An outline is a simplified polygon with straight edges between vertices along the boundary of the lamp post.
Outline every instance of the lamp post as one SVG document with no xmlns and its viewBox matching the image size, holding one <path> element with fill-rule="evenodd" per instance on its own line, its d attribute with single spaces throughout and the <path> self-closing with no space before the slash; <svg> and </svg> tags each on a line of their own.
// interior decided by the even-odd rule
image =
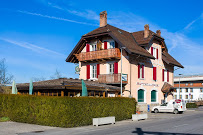
<svg viewBox="0 0 203 135">
<path fill-rule="evenodd" d="M 183 74 L 179 74 L 179 100 L 180 98 L 180 76 Z"/>
<path fill-rule="evenodd" d="M 121 47 L 121 90 L 120 94 L 121 92 L 121 98 L 122 96 L 122 49 L 125 49 L 127 47 Z"/>
</svg>

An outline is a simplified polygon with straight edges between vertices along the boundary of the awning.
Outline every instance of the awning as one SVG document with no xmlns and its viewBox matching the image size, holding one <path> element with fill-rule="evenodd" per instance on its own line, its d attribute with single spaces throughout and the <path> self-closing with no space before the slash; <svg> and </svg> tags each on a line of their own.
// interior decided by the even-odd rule
<svg viewBox="0 0 203 135">
<path fill-rule="evenodd" d="M 165 82 L 161 90 L 163 93 L 169 93 L 174 90 L 174 87 L 168 83 L 166 82 Z"/>
</svg>

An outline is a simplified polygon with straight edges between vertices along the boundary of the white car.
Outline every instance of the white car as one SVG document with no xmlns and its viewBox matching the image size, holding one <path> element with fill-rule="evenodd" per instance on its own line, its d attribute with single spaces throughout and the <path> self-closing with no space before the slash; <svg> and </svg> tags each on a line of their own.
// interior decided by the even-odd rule
<svg viewBox="0 0 203 135">
<path fill-rule="evenodd" d="M 172 99 L 174 100 L 170 100 L 169 102 L 164 103 L 159 106 L 156 106 L 152 108 L 152 112 L 156 113 L 161 112 L 173 112 L 174 114 L 183 113 L 185 110 L 186 112 L 186 104 L 184 100 L 180 99 Z"/>
</svg>

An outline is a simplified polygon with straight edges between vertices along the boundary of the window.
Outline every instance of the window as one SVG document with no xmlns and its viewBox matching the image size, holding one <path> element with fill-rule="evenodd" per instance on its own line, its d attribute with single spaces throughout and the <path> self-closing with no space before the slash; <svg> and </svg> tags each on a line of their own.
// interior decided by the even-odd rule
<svg viewBox="0 0 203 135">
<path fill-rule="evenodd" d="M 164 79 L 161 79 L 165 82 L 169 82 L 169 71 L 164 69 L 162 71 L 162 78 Z"/>
<path fill-rule="evenodd" d="M 162 106 L 167 106 L 168 103 L 164 103 L 162 104 L 160 105 Z"/>
<path fill-rule="evenodd" d="M 180 88 L 180 92 L 182 92 L 182 88 Z"/>
<path fill-rule="evenodd" d="M 186 88 L 185 90 L 186 94 L 188 92 L 188 88 Z"/>
<path fill-rule="evenodd" d="M 189 83 L 184 84 L 187 86 L 188 84 Z"/>
<path fill-rule="evenodd" d="M 190 92 L 193 92 L 193 88 L 190 88 Z"/>
<path fill-rule="evenodd" d="M 157 60 L 158 58 L 158 49 L 153 47 L 151 47 L 151 53 Z"/>
<path fill-rule="evenodd" d="M 156 90 L 152 90 L 151 93 L 151 102 L 157 102 L 157 91 Z"/>
<path fill-rule="evenodd" d="M 201 88 L 200 87 L 200 92 L 203 92 L 203 89 Z"/>
<path fill-rule="evenodd" d="M 193 99 L 193 95 L 190 95 L 190 99 Z"/>
<path fill-rule="evenodd" d="M 91 65 L 91 79 L 97 78 L 97 66 L 95 65 Z"/>
<path fill-rule="evenodd" d="M 114 65 L 115 64 L 111 63 L 109 65 L 109 74 L 114 74 Z"/>
<path fill-rule="evenodd" d="M 115 48 L 115 43 L 116 42 L 112 41 L 110 42 L 109 43 L 109 49 L 114 48 Z"/>
<path fill-rule="evenodd" d="M 138 89 L 138 102 L 144 102 L 144 90 L 140 89 L 139 91 Z"/>
<path fill-rule="evenodd" d="M 191 87 L 193 84 L 194 83 L 190 83 Z"/>
<path fill-rule="evenodd" d="M 144 65 L 142 64 L 138 64 L 138 78 L 140 79 L 144 79 Z"/>
<path fill-rule="evenodd" d="M 96 46 L 97 48 L 96 44 L 92 44 L 91 47 L 91 51 L 96 51 Z"/>
<path fill-rule="evenodd" d="M 182 99 L 182 95 L 180 95 L 180 99 Z"/>
<path fill-rule="evenodd" d="M 174 92 L 177 92 L 177 89 L 174 89 Z"/>
<path fill-rule="evenodd" d="M 174 95 L 174 99 L 177 99 L 177 95 Z"/>
<path fill-rule="evenodd" d="M 188 95 L 185 95 L 185 99 L 188 99 Z"/>
</svg>

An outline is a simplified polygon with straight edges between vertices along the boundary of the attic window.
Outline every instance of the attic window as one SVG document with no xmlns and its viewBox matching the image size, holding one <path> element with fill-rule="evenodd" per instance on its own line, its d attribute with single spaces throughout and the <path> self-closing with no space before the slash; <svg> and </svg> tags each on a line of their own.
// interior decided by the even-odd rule
<svg viewBox="0 0 203 135">
<path fill-rule="evenodd" d="M 122 33 L 119 29 L 118 32 L 122 34 Z"/>
</svg>

